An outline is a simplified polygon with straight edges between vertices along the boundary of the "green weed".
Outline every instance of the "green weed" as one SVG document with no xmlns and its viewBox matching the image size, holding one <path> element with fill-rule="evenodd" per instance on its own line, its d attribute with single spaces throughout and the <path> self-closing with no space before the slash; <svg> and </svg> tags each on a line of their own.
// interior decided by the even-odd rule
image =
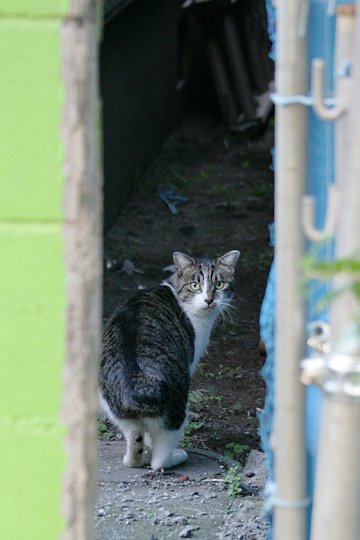
<svg viewBox="0 0 360 540">
<path fill-rule="evenodd" d="M 185 427 L 182 441 L 181 446 L 183 447 L 192 448 L 193 446 L 191 436 L 193 432 L 202 429 L 204 425 L 203 421 L 188 421 Z"/>
<path fill-rule="evenodd" d="M 243 408 L 243 404 L 239 401 L 240 402 L 236 402 L 232 405 L 232 409 L 237 411 L 241 411 Z"/>
<path fill-rule="evenodd" d="M 250 449 L 248 445 L 243 445 L 239 443 L 228 443 L 225 447 L 226 451 L 225 449 L 224 455 L 233 459 L 240 460 L 248 453 L 249 449 Z"/>
<path fill-rule="evenodd" d="M 218 391 L 215 386 L 211 386 L 207 389 L 202 389 L 194 390 L 189 393 L 189 407 L 191 411 L 196 412 L 201 412 L 210 402 L 215 403 L 221 408 L 225 410 L 223 406 L 223 397 L 218 395 Z"/>
<path fill-rule="evenodd" d="M 234 499 L 241 494 L 242 490 L 241 485 L 241 473 L 239 467 L 230 467 L 225 475 L 224 479 L 227 486 L 227 492 L 230 499 Z"/>
<path fill-rule="evenodd" d="M 190 410 L 194 412 L 200 412 L 204 406 L 211 398 L 208 394 L 206 390 L 198 389 L 199 390 L 194 390 L 189 393 L 189 401 L 188 399 Z"/>
<path fill-rule="evenodd" d="M 110 440 L 110 439 L 114 439 L 116 435 L 114 431 L 109 427 L 107 423 L 101 420 L 98 420 L 98 429 L 99 435 L 103 438 Z"/>
<path fill-rule="evenodd" d="M 193 446 L 191 436 L 194 431 L 198 431 L 200 429 L 204 426 L 204 422 L 201 420 L 194 421 L 190 420 L 188 420 L 184 430 L 183 439 L 182 437 L 181 446 L 184 448 L 192 448 Z"/>
<path fill-rule="evenodd" d="M 241 374 L 242 368 L 238 366 L 234 368 L 220 364 L 219 367 L 218 376 L 221 377 L 228 378 L 232 378 L 236 376 L 237 375 Z"/>
</svg>

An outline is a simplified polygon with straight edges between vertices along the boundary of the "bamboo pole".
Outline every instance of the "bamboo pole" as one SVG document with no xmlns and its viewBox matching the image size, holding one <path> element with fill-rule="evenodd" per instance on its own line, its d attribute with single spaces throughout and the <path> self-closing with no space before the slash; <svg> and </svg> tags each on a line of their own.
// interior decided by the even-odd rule
<svg viewBox="0 0 360 540">
<path fill-rule="evenodd" d="M 276 393 L 275 416 L 275 469 L 276 495 L 274 503 L 274 540 L 304 540 L 306 527 L 306 508 L 301 506 L 306 497 L 306 470 L 304 414 L 304 389 L 300 382 L 300 360 L 304 355 L 304 307 L 299 285 L 299 259 L 303 251 L 300 205 L 304 191 L 306 143 L 306 110 L 302 105 L 277 106 L 276 115 L 276 178 L 275 201 L 276 245 L 276 278 L 277 284 L 276 299 L 277 311 L 275 389 Z M 290 96 L 306 93 L 306 54 L 305 41 L 298 30 L 302 0 L 277 0 L 277 34 L 276 91 L 281 96 Z"/>
<path fill-rule="evenodd" d="M 311 540 L 358 540 L 360 536 L 360 468 L 359 464 L 360 448 L 360 402 L 352 397 L 340 402 L 331 394 L 325 395 L 323 411 L 314 499 L 314 504 L 311 536 Z M 337 171 L 341 200 L 340 213 L 336 238 L 336 258 L 353 256 L 360 248 L 360 58 L 360 17 L 357 15 L 355 26 L 354 58 L 352 92 L 349 111 L 337 126 Z M 341 296 L 333 305 L 331 311 L 331 327 L 334 340 L 333 347 L 345 353 L 348 342 L 340 342 L 338 338 L 351 321 L 355 311 L 359 308 L 354 297 L 349 293 Z M 338 18 L 344 17 L 344 12 L 339 13 Z M 359 2 L 356 10 L 359 12 Z"/>
</svg>

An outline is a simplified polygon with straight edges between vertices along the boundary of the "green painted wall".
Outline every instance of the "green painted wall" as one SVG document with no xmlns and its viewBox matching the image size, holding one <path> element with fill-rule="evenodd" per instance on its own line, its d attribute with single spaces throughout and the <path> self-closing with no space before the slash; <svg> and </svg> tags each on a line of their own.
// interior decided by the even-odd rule
<svg viewBox="0 0 360 540">
<path fill-rule="evenodd" d="M 0 332 L 1 354 L 0 399 L 0 538 L 6 540 L 49 540 L 58 538 L 63 525 L 60 508 L 61 481 L 65 462 L 62 440 L 64 429 L 59 420 L 62 385 L 61 376 L 65 339 L 65 273 L 63 259 L 64 248 L 61 228 L 63 176 L 60 131 L 62 99 L 60 40 L 60 24 L 68 6 L 68 0 L 0 0 L 0 70 L 1 74 L 0 91 L 1 114 L 0 131 L 0 177 L 1 181 L 0 212 Z"/>
</svg>

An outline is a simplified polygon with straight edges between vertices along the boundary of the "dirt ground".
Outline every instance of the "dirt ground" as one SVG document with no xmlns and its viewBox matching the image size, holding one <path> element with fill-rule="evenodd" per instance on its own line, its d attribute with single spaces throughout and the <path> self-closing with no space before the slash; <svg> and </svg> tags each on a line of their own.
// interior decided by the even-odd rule
<svg viewBox="0 0 360 540">
<path fill-rule="evenodd" d="M 185 435 L 184 446 L 209 449 L 243 461 L 248 451 L 259 447 L 257 410 L 262 408 L 265 389 L 260 373 L 264 360 L 258 351 L 259 331 L 258 318 L 273 250 L 269 245 L 268 225 L 273 219 L 273 174 L 270 169 L 273 132 L 271 125 L 258 136 L 250 139 L 228 136 L 208 117 L 191 115 L 165 143 L 161 152 L 136 184 L 131 197 L 117 222 L 106 236 L 104 247 L 104 319 L 108 317 L 117 303 L 121 303 L 139 289 L 152 287 L 169 275 L 164 268 L 172 263 L 172 252 L 182 251 L 194 256 L 216 257 L 232 249 L 239 249 L 241 253 L 237 269 L 237 285 L 232 318 L 218 323 L 212 335 L 211 344 L 194 378 L 190 398 L 190 409 L 192 413 Z M 188 199 L 177 206 L 178 214 L 174 216 L 160 197 L 160 193 L 170 189 Z M 102 437 L 112 437 L 111 432 L 104 430 Z"/>
</svg>

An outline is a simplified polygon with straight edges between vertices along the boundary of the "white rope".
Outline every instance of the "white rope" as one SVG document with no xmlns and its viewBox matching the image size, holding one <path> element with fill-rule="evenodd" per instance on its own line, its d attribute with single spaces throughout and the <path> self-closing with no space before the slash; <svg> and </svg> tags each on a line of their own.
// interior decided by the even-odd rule
<svg viewBox="0 0 360 540">
<path fill-rule="evenodd" d="M 306 499 L 293 500 L 281 498 L 276 495 L 276 484 L 273 482 L 267 482 L 267 484 L 264 493 L 266 501 L 265 500 L 264 510 L 267 514 L 275 507 L 279 507 L 289 509 L 298 509 L 307 508 L 311 503 L 311 497 L 304 498 Z"/>
<path fill-rule="evenodd" d="M 305 106 L 313 106 L 314 101 L 311 95 L 302 95 L 282 96 L 276 93 L 271 94 L 271 98 L 274 104 L 278 106 L 304 105 Z M 331 106 L 335 106 L 336 102 L 335 98 L 328 98 L 324 100 L 326 105 Z"/>
</svg>

